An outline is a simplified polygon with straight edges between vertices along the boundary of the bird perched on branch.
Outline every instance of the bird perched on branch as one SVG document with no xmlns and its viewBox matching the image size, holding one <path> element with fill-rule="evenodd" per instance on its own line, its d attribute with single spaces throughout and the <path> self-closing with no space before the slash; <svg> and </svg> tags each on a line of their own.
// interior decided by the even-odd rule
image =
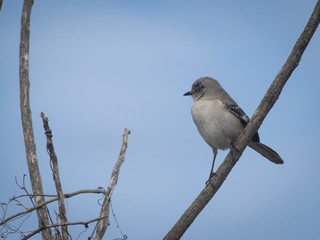
<svg viewBox="0 0 320 240">
<path fill-rule="evenodd" d="M 191 91 L 185 93 L 184 96 L 192 95 L 194 102 L 191 111 L 193 120 L 201 136 L 212 149 L 214 154 L 212 166 L 209 177 L 209 180 L 214 174 L 213 169 L 218 150 L 219 149 L 223 150 L 230 148 L 232 153 L 234 149 L 233 144 L 248 123 L 250 119 L 245 113 L 229 95 L 221 86 L 218 81 L 213 78 L 207 77 L 203 77 L 198 79 L 193 83 Z M 250 147 L 272 162 L 278 164 L 283 164 L 284 162 L 278 154 L 271 148 L 261 143 L 257 131 L 254 135 L 249 143 L 249 147 Z"/>
</svg>

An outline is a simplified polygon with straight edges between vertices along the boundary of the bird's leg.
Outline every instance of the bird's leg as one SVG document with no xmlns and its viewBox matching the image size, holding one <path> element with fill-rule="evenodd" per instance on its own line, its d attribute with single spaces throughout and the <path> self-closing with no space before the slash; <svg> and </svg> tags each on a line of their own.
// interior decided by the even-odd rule
<svg viewBox="0 0 320 240">
<path fill-rule="evenodd" d="M 234 142 L 231 142 L 230 145 L 230 150 L 232 157 L 233 159 L 234 157 L 239 151 L 234 145 Z"/>
<path fill-rule="evenodd" d="M 215 160 L 216 158 L 216 154 L 214 154 L 214 156 L 211 169 L 209 177 L 209 180 L 215 173 L 213 172 Z"/>
<path fill-rule="evenodd" d="M 213 172 L 215 160 L 217 155 L 217 150 L 215 149 L 214 148 L 213 153 L 214 155 L 211 169 L 209 177 L 206 183 L 207 186 L 210 181 L 210 179 L 216 174 Z"/>
</svg>

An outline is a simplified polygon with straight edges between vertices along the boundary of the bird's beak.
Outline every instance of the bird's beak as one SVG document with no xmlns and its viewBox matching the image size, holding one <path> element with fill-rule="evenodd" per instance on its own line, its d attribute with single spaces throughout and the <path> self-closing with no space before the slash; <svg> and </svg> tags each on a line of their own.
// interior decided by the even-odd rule
<svg viewBox="0 0 320 240">
<path fill-rule="evenodd" d="M 187 96 L 192 95 L 192 91 L 188 91 L 190 92 L 186 92 L 183 96 Z"/>
</svg>

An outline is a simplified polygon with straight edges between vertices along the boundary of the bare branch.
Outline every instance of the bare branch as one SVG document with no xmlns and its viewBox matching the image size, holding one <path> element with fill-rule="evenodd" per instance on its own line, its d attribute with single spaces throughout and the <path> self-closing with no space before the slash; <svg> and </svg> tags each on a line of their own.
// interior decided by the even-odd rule
<svg viewBox="0 0 320 240">
<path fill-rule="evenodd" d="M 0 12 L 2 7 L 3 1 L 4 0 L 0 0 Z"/>
<path fill-rule="evenodd" d="M 25 180 L 26 174 L 24 174 L 23 177 L 23 181 L 22 185 L 18 183 L 17 178 L 15 178 L 15 181 L 16 183 L 20 188 L 22 190 L 27 194 L 25 194 L 30 200 L 30 201 L 35 208 L 36 206 L 34 202 L 32 197 L 30 197 L 31 193 L 30 195 L 27 189 L 25 184 Z"/>
<path fill-rule="evenodd" d="M 41 227 L 29 234 L 23 238 L 22 239 L 22 240 L 26 240 L 38 233 L 43 231 L 48 228 L 58 227 L 60 226 L 77 225 L 84 225 L 86 229 L 87 228 L 90 226 L 87 226 L 91 223 L 101 220 L 105 218 L 107 218 L 107 216 L 101 216 L 103 217 L 96 218 L 88 221 L 70 222 L 57 224 L 53 224 Z"/>
<path fill-rule="evenodd" d="M 30 174 L 31 181 L 33 192 L 36 194 L 43 194 L 42 183 L 38 163 L 32 125 L 31 111 L 30 107 L 29 90 L 30 83 L 29 80 L 29 48 L 30 26 L 30 18 L 33 0 L 25 0 L 24 2 L 21 20 L 21 29 L 20 52 L 20 100 L 21 114 L 24 137 L 26 152 L 28 166 Z M 40 208 L 37 210 L 38 216 L 39 227 L 49 224 L 47 212 L 45 208 Z M 43 239 L 51 239 L 51 233 L 50 229 L 46 229 L 42 234 Z M 44 196 L 36 196 L 35 199 L 35 204 L 38 205 L 44 202 Z"/>
<path fill-rule="evenodd" d="M 58 162 L 57 157 L 55 153 L 52 138 L 52 132 L 49 126 L 48 119 L 42 111 L 41 113 L 41 117 L 43 121 L 44 128 L 46 137 L 47 137 L 47 151 L 50 157 L 50 159 L 52 166 L 53 178 L 54 180 L 57 193 L 59 206 L 59 213 L 58 215 L 60 219 L 62 224 L 67 223 L 68 221 L 66 214 L 66 210 L 64 200 L 64 196 L 60 179 L 59 172 Z M 62 225 L 61 230 L 62 234 L 62 238 L 63 240 L 67 240 L 68 238 L 68 232 L 67 225 Z"/>
<path fill-rule="evenodd" d="M 104 219 L 98 221 L 94 230 L 91 236 L 92 237 L 94 233 L 95 229 L 96 230 L 96 235 L 94 239 L 99 240 L 101 240 L 108 226 L 109 210 L 110 206 L 110 202 L 111 196 L 115 187 L 116 186 L 120 170 L 120 168 L 125 159 L 125 153 L 127 148 L 128 136 L 130 132 L 126 127 L 123 134 L 123 143 L 120 152 L 118 160 L 114 167 L 108 188 L 106 192 L 105 197 L 103 204 L 101 208 L 100 217 L 102 216 L 106 216 L 106 218 L 102 218 Z"/>
<path fill-rule="evenodd" d="M 320 22 L 320 4 L 319 0 L 304 30 L 295 45 L 292 51 L 284 65 L 279 72 L 265 95 L 249 123 L 234 144 L 235 148 L 240 151 L 232 156 L 230 151 L 224 161 L 218 169 L 216 173 L 210 180 L 210 184 L 208 184 L 185 212 L 174 226 L 163 239 L 166 240 L 180 239 L 198 215 L 219 189 L 230 172 L 242 154 L 251 138 L 257 131 L 268 113 L 278 98 L 285 84 L 300 61 L 303 53 L 312 37 Z"/>
<path fill-rule="evenodd" d="M 75 192 L 71 193 L 68 193 L 64 194 L 65 198 L 69 198 L 75 195 L 83 193 L 105 193 L 105 190 L 100 187 L 97 189 L 91 189 L 79 190 Z M 27 197 L 31 197 L 33 198 L 35 196 L 54 197 L 57 197 L 57 195 L 53 194 L 23 194 L 18 196 L 14 196 L 9 200 L 13 200 L 18 198 Z"/>
<path fill-rule="evenodd" d="M 40 204 L 35 207 L 30 208 L 24 211 L 20 212 L 5 219 L 1 222 L 0 221 L 0 226 L 7 223 L 8 222 L 13 219 L 20 216 L 33 211 L 46 205 L 50 203 L 54 202 L 58 200 L 58 198 L 54 198 L 52 199 L 47 201 Z M 81 190 L 71 193 L 65 194 L 64 197 L 66 198 L 70 198 L 76 195 L 81 194 L 88 193 L 105 194 L 105 191 L 101 189 L 91 189 L 93 190 L 87 189 L 89 190 Z M 32 195 L 22 195 L 20 196 L 14 197 L 11 199 L 10 199 L 9 203 L 3 205 L 8 205 L 12 199 L 14 199 L 25 196 L 32 197 L 34 196 Z M 55 196 L 53 195 L 48 195 L 51 196 Z"/>
</svg>

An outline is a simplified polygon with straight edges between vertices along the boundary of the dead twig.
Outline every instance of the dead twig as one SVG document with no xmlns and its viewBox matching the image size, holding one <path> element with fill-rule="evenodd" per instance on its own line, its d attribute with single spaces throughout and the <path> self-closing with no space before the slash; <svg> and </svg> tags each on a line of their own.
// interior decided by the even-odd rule
<svg viewBox="0 0 320 240">
<path fill-rule="evenodd" d="M 29 208 L 26 210 L 13 215 L 7 218 L 0 222 L 0 226 L 5 224 L 13 219 L 25 214 L 33 211 L 46 205 L 56 201 L 59 199 L 56 197 L 41 204 L 35 207 Z M 64 197 L 66 198 L 70 198 L 74 196 L 79 194 L 92 193 L 101 194 L 105 194 L 105 191 L 102 189 L 90 189 L 86 190 L 81 190 L 71 193 L 65 194 Z M 3 203 L 3 205 L 8 205 L 12 200 L 10 199 L 9 203 Z M 13 197 L 14 199 L 22 196 L 16 196 L 18 197 Z M 26 195 L 21 195 L 24 196 L 28 196 Z M 55 195 L 51 195 L 49 196 L 53 196 Z M 29 196 L 32 197 L 32 195 Z"/>
<path fill-rule="evenodd" d="M 104 216 L 97 218 L 87 221 L 71 222 L 63 223 L 53 224 L 41 227 L 29 234 L 20 240 L 26 240 L 38 233 L 43 231 L 47 228 L 59 227 L 60 226 L 78 225 L 83 225 L 86 227 L 84 228 L 88 228 L 90 223 L 92 223 L 101 220 L 105 218 L 107 218 L 107 216 Z"/>
<path fill-rule="evenodd" d="M 64 196 L 62 188 L 61 179 L 60 181 L 58 162 L 56 154 L 54 148 L 52 138 L 52 132 L 49 126 L 48 119 L 42 111 L 41 113 L 41 117 L 43 121 L 44 131 L 45 129 L 45 134 L 47 138 L 47 151 L 50 157 L 51 167 L 52 165 L 53 178 L 54 180 L 57 193 L 59 209 L 59 213 L 58 215 L 60 219 L 62 224 L 67 223 L 68 221 L 66 214 L 66 210 L 64 200 Z M 63 225 L 61 226 L 62 238 L 63 240 L 67 240 L 68 238 L 68 232 L 67 225 Z"/>
<path fill-rule="evenodd" d="M 106 216 L 106 217 L 98 221 L 92 234 L 91 237 L 93 236 L 95 231 L 96 231 L 95 240 L 101 240 L 108 226 L 109 211 L 110 207 L 110 202 L 111 196 L 115 187 L 116 186 L 120 170 L 120 168 L 125 159 L 125 153 L 127 148 L 128 136 L 130 132 L 126 127 L 123 134 L 123 143 L 120 152 L 118 160 L 113 169 L 113 170 L 108 188 L 105 194 L 104 202 L 103 202 L 100 213 L 100 217 L 102 216 Z"/>
</svg>

